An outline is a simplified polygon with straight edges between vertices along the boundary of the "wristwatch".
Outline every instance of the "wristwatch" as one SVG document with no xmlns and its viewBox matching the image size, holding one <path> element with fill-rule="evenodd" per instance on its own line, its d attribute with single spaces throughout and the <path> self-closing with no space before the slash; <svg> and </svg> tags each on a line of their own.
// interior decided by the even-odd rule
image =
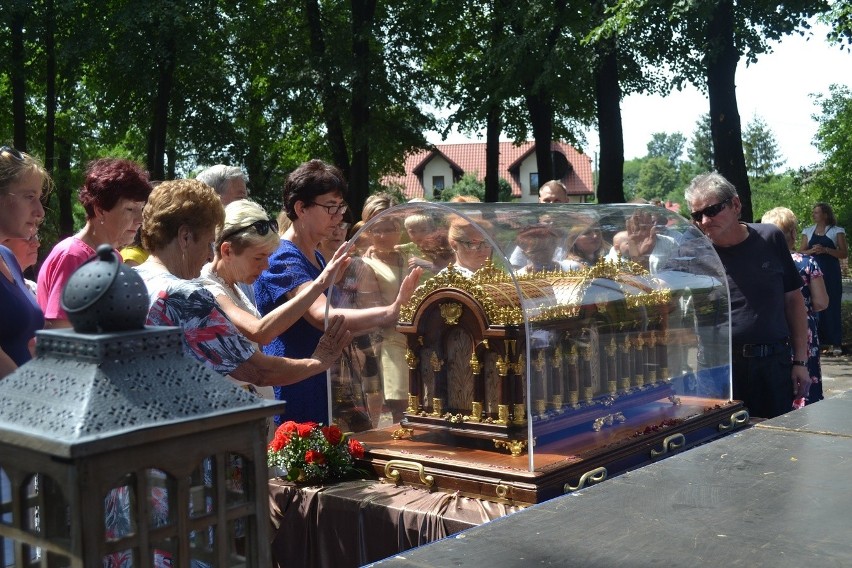
<svg viewBox="0 0 852 568">
<path fill-rule="evenodd" d="M 801 360 L 793 360 L 792 363 L 793 366 L 799 366 L 806 367 L 806 362 Z"/>
</svg>

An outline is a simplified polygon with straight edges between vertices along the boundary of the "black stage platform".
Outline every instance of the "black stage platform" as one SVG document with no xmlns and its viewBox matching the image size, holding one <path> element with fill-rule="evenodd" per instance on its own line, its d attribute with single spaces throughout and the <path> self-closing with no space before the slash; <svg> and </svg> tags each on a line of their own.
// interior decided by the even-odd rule
<svg viewBox="0 0 852 568">
<path fill-rule="evenodd" d="M 374 564 L 382 568 L 405 567 L 441 567 L 489 568 L 517 566 L 600 567 L 754 567 L 852 566 L 852 393 L 845 393 L 716 441 L 577 492 L 529 508 Z"/>
</svg>

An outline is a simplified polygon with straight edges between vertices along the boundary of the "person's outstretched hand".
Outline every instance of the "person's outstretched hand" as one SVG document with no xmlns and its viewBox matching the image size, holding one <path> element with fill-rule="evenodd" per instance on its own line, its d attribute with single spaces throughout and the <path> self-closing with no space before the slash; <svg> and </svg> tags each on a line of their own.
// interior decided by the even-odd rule
<svg viewBox="0 0 852 568">
<path fill-rule="evenodd" d="M 316 280 L 325 290 L 342 277 L 351 260 L 348 252 L 344 252 L 349 242 L 345 241 L 336 251 Z"/>
<path fill-rule="evenodd" d="M 401 306 L 410 300 L 419 282 L 420 277 L 422 273 L 422 268 L 416 267 L 402 280 L 395 304 Z"/>
<path fill-rule="evenodd" d="M 321 362 L 326 369 L 332 365 L 340 356 L 344 348 L 348 346 L 351 342 L 352 338 L 351 332 L 345 326 L 345 318 L 341 315 L 335 315 L 330 318 L 328 326 L 320 339 L 312 357 Z"/>
</svg>

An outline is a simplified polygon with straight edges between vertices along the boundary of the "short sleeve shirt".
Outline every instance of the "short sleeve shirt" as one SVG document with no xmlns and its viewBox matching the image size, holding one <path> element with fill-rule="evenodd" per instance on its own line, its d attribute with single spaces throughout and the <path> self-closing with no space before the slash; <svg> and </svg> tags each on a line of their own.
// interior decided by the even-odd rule
<svg viewBox="0 0 852 568">
<path fill-rule="evenodd" d="M 253 355 L 255 351 L 251 342 L 240 333 L 216 302 L 212 294 L 198 281 L 181 279 L 148 264 L 144 264 L 134 268 L 139 273 L 146 285 L 149 296 L 149 309 L 147 324 L 154 326 L 175 326 L 183 328 L 184 355 L 192 357 L 223 375 L 229 374 Z"/>
<path fill-rule="evenodd" d="M 73 235 L 65 239 L 54 246 L 39 271 L 37 282 L 37 298 L 46 319 L 68 319 L 61 307 L 61 296 L 65 285 L 73 272 L 96 253 L 88 244 Z"/>
</svg>

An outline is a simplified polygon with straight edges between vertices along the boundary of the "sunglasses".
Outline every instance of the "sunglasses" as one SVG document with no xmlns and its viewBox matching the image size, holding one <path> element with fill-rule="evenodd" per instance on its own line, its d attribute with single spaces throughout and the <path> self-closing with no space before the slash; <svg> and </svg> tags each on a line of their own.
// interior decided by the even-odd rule
<svg viewBox="0 0 852 568">
<path fill-rule="evenodd" d="M 330 216 L 343 215 L 348 209 L 348 205 L 344 203 L 337 205 L 325 205 L 314 202 L 311 204 L 324 208 Z"/>
<path fill-rule="evenodd" d="M 9 153 L 15 160 L 19 162 L 23 162 L 24 160 L 22 153 L 18 150 L 12 147 L 4 145 L 5 146 L 0 147 L 0 155 L 7 153 Z"/>
<path fill-rule="evenodd" d="M 258 220 L 246 226 L 231 231 L 223 236 L 220 240 L 221 243 L 236 235 L 244 231 L 254 228 L 256 232 L 259 236 L 266 236 L 270 231 L 278 233 L 277 232 L 279 228 L 277 221 L 269 219 L 271 220 Z"/>
<path fill-rule="evenodd" d="M 717 216 L 732 200 L 731 196 L 729 198 L 719 203 L 707 207 L 698 211 L 689 213 L 694 222 L 701 222 L 704 216 L 711 218 Z"/>
</svg>

